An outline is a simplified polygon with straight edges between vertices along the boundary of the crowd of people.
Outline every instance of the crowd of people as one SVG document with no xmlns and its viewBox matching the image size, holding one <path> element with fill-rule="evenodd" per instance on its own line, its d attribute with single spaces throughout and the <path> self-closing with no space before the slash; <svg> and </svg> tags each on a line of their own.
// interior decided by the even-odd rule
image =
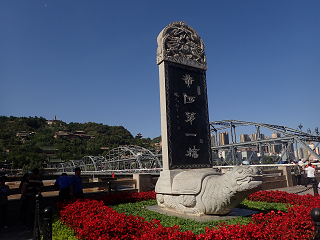
<svg viewBox="0 0 320 240">
<path fill-rule="evenodd" d="M 41 193 L 41 190 L 44 185 L 42 180 L 39 177 L 39 168 L 34 168 L 31 173 L 27 173 L 23 175 L 19 188 L 21 192 L 19 213 L 18 215 L 19 225 L 24 226 L 28 226 L 30 230 L 33 229 L 34 220 L 35 212 L 35 198 L 37 194 Z M 59 201 L 68 201 L 74 198 L 83 198 L 83 191 L 81 175 L 81 170 L 78 166 L 75 170 L 75 176 L 69 177 L 65 172 L 56 180 L 54 185 L 60 188 L 59 195 Z M 8 196 L 10 195 L 10 189 L 6 182 L 9 179 L 5 176 L 1 176 L 0 181 L 1 181 L 0 186 L 0 226 L 3 225 L 3 228 L 8 228 L 7 223 Z"/>
<path fill-rule="evenodd" d="M 301 177 L 303 173 L 303 170 L 307 175 L 304 186 L 307 187 L 311 182 L 312 184 L 312 179 L 315 179 L 316 169 L 316 167 L 312 164 L 310 160 L 305 163 L 304 164 L 301 160 L 299 161 L 294 161 L 295 165 L 293 169 L 295 177 L 296 177 L 297 183 L 298 186 L 302 186 L 301 181 Z"/>
</svg>

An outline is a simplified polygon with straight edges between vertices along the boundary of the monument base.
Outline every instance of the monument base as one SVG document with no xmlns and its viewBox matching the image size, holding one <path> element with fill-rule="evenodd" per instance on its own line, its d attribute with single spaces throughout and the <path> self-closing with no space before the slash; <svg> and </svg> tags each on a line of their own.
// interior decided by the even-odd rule
<svg viewBox="0 0 320 240">
<path fill-rule="evenodd" d="M 259 212 L 247 209 L 235 208 L 227 215 L 222 216 L 216 215 L 209 215 L 195 216 L 182 214 L 175 212 L 171 210 L 160 207 L 157 205 L 152 205 L 154 206 L 149 206 L 145 207 L 149 210 L 170 216 L 182 217 L 181 218 L 194 220 L 199 222 L 203 222 L 211 220 L 216 221 L 223 220 L 223 221 L 234 218 L 242 216 L 243 217 L 251 216 L 258 213 Z"/>
<path fill-rule="evenodd" d="M 184 172 L 186 170 L 164 170 L 160 172 L 160 176 L 158 179 L 155 189 L 156 193 L 171 194 L 172 194 L 172 185 L 174 177 L 180 173 Z"/>
<path fill-rule="evenodd" d="M 258 169 L 248 166 L 237 166 L 224 174 L 219 173 L 212 169 L 169 170 L 165 170 L 161 172 L 155 190 L 157 194 L 156 198 L 159 206 L 163 208 L 166 208 L 181 214 L 199 216 L 207 214 L 221 215 L 225 215 L 229 213 L 245 198 L 252 193 L 261 189 L 262 185 L 262 177 L 259 173 Z"/>
</svg>

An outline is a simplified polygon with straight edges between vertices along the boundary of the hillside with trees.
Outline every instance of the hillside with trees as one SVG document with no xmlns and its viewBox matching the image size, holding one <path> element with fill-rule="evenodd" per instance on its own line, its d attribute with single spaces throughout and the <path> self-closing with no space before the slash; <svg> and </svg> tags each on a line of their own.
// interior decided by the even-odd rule
<svg viewBox="0 0 320 240">
<path fill-rule="evenodd" d="M 30 169 L 34 167 L 42 167 L 45 163 L 51 159 L 58 159 L 62 161 L 73 160 L 77 160 L 89 155 L 96 156 L 100 155 L 103 156 L 111 149 L 122 145 L 136 145 L 151 149 L 157 141 L 161 138 L 159 137 L 152 140 L 149 138 L 143 138 L 140 136 L 133 136 L 129 131 L 122 126 L 110 126 L 99 123 L 90 122 L 84 123 L 71 122 L 68 124 L 60 120 L 50 121 L 42 117 L 12 117 L 0 116 L 0 164 L 4 165 L 12 164 L 13 168 L 21 168 L 26 165 Z"/>
</svg>

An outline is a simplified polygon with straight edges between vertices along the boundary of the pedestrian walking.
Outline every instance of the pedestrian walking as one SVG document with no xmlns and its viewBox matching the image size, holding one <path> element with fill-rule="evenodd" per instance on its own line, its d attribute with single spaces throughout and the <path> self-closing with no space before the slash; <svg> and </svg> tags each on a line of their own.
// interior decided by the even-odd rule
<svg viewBox="0 0 320 240">
<path fill-rule="evenodd" d="M 8 197 L 10 194 L 10 190 L 9 186 L 5 184 L 7 180 L 7 177 L 5 176 L 1 176 L 0 181 L 0 204 L 1 216 L 2 224 L 3 228 L 8 228 L 7 223 L 7 211 L 8 201 Z"/>
<path fill-rule="evenodd" d="M 30 202 L 29 203 L 30 198 L 27 197 L 27 193 L 29 186 L 29 176 L 31 176 L 27 173 L 23 175 L 19 188 L 21 192 L 20 202 L 19 217 L 19 224 L 26 227 L 28 218 L 28 210 Z"/>
<path fill-rule="evenodd" d="M 301 171 L 298 161 L 295 161 L 294 172 L 297 182 L 297 185 L 300 186 L 301 186 Z"/>
<path fill-rule="evenodd" d="M 71 198 L 83 198 L 83 191 L 81 175 L 81 169 L 78 167 L 76 167 L 75 170 L 75 175 L 71 178 L 70 189 L 71 194 Z"/>
<path fill-rule="evenodd" d="M 35 208 L 35 196 L 39 193 L 41 192 L 41 188 L 44 186 L 42 181 L 39 177 L 39 170 L 40 169 L 37 168 L 33 169 L 31 174 L 29 178 L 29 182 L 28 189 L 26 195 L 28 199 L 29 204 L 28 213 L 28 217 L 29 229 L 33 229 L 34 222 Z"/>
<path fill-rule="evenodd" d="M 62 173 L 62 174 L 56 181 L 54 185 L 57 186 L 59 186 L 60 189 L 59 194 L 59 201 L 61 202 L 65 201 L 69 201 L 70 199 L 70 184 L 71 182 L 70 177 L 68 177 L 66 173 Z"/>
<path fill-rule="evenodd" d="M 307 167 L 306 167 L 302 170 L 305 170 L 307 173 L 307 180 L 305 186 L 306 188 L 307 186 L 312 180 L 313 179 L 315 178 L 315 168 L 310 165 L 312 164 L 308 164 Z"/>
</svg>

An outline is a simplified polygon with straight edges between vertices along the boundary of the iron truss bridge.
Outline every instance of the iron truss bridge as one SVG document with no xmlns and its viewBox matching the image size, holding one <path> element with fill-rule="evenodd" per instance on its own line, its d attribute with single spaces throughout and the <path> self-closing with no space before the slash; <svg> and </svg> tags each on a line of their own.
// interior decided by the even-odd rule
<svg viewBox="0 0 320 240">
<path fill-rule="evenodd" d="M 316 148 L 320 142 L 320 137 L 317 127 L 313 133 L 308 129 L 307 133 L 301 131 L 302 126 L 300 125 L 300 130 L 293 129 L 285 126 L 274 125 L 261 123 L 240 121 L 236 120 L 226 120 L 222 121 L 209 122 L 212 135 L 212 142 L 217 143 L 212 147 L 213 157 L 212 162 L 218 165 L 237 165 L 242 162 L 242 158 L 238 152 L 242 149 L 250 149 L 252 153 L 247 159 L 250 161 L 255 152 L 260 158 L 260 163 L 264 163 L 264 148 L 274 146 L 281 146 L 281 160 L 288 160 L 299 159 L 303 157 L 299 155 L 298 144 L 308 151 L 309 155 L 304 158 L 309 159 L 311 154 L 314 159 L 320 160 L 320 156 L 309 147 L 309 143 L 313 142 Z M 76 167 L 80 167 L 84 174 L 108 175 L 114 173 L 121 174 L 144 173 L 159 173 L 162 169 L 162 152 L 153 153 L 149 150 L 139 146 L 122 146 L 111 150 L 104 156 L 86 156 L 79 160 L 72 160 L 60 164 L 58 168 L 58 172 L 62 172 L 73 173 Z M 256 130 L 256 139 L 251 141 L 236 143 L 236 127 L 254 126 Z M 228 131 L 230 134 L 230 144 L 220 144 L 218 138 L 218 131 Z M 259 131 L 264 128 L 283 135 L 279 137 L 264 139 Z M 296 158 L 293 154 L 289 147 L 295 144 Z M 219 156 L 222 151 L 228 154 L 223 157 Z"/>
<path fill-rule="evenodd" d="M 79 160 L 71 160 L 64 163 L 60 163 L 58 168 L 58 172 L 64 172 L 68 173 L 73 172 L 76 167 L 80 167 L 83 173 L 90 173 L 94 174 L 101 173 L 107 174 L 116 173 L 154 173 L 159 172 L 162 168 L 161 153 L 154 153 L 149 150 L 142 147 L 136 146 L 121 146 L 123 147 L 118 147 L 111 150 L 104 156 L 86 156 Z"/>
<path fill-rule="evenodd" d="M 316 149 L 320 142 L 320 137 L 317 127 L 312 134 L 309 128 L 306 133 L 301 131 L 302 125 L 298 126 L 299 130 L 290 128 L 285 126 L 276 125 L 252 122 L 248 122 L 235 120 L 224 120 L 222 121 L 209 122 L 210 126 L 212 142 L 217 143 L 212 147 L 213 153 L 213 162 L 215 162 L 219 165 L 224 163 L 228 164 L 237 165 L 242 162 L 237 153 L 237 150 L 245 149 L 249 149 L 253 150 L 252 153 L 257 152 L 262 164 L 264 161 L 264 150 L 266 147 L 277 146 L 281 146 L 281 160 L 285 161 L 286 160 L 290 161 L 294 159 L 308 159 L 312 155 L 314 159 L 320 160 L 320 156 L 312 149 L 310 148 L 309 143 L 313 143 Z M 251 141 L 236 143 L 236 127 L 254 126 L 256 130 L 255 140 Z M 228 131 L 230 134 L 230 143 L 226 144 L 219 142 L 218 131 Z M 278 133 L 277 137 L 266 139 L 263 138 L 260 132 L 262 128 Z M 298 145 L 299 143 L 308 155 L 304 157 L 299 156 Z M 229 153 L 229 158 L 221 158 L 218 153 L 223 151 Z M 292 149 L 293 143 L 295 146 L 296 157 L 292 154 Z M 250 155 L 248 159 L 250 160 Z"/>
</svg>

